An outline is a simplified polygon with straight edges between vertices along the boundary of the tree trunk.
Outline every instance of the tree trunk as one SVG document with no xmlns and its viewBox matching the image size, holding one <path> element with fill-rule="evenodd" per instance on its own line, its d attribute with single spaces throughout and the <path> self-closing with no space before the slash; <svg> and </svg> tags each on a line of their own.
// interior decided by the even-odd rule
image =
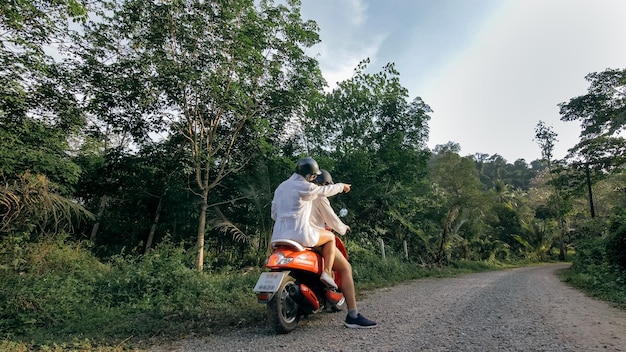
<svg viewBox="0 0 626 352">
<path fill-rule="evenodd" d="M 560 250 L 559 259 L 563 262 L 566 258 L 565 252 L 564 237 L 565 225 L 563 220 L 559 219 L 560 226 L 559 231 L 559 252 Z"/>
<path fill-rule="evenodd" d="M 201 272 L 203 271 L 204 254 L 205 236 L 206 218 L 206 214 L 208 207 L 208 187 L 203 190 L 202 195 L 202 201 L 198 224 L 197 241 L 198 252 L 197 259 L 197 270 Z"/>
<path fill-rule="evenodd" d="M 98 234 L 101 220 L 102 217 L 108 201 L 108 196 L 104 194 L 101 198 L 96 222 L 93 227 L 90 236 L 90 241 L 94 241 Z"/>
<path fill-rule="evenodd" d="M 436 262 L 440 264 L 441 263 L 443 263 L 444 253 L 445 244 L 447 240 L 449 231 L 448 230 L 444 224 L 444 228 L 442 230 L 442 235 L 438 252 L 436 256 Z"/>
<path fill-rule="evenodd" d="M 165 194 L 165 192 L 159 199 L 159 200 L 155 215 L 145 246 L 144 254 L 148 254 L 151 250 L 152 244 L 158 223 L 159 223 L 160 215 L 163 205 L 163 198 Z"/>
<path fill-rule="evenodd" d="M 585 163 L 586 173 L 586 178 L 588 193 L 589 200 L 589 204 L 591 216 L 591 218 L 595 218 L 595 212 L 593 200 L 592 186 L 591 182 L 590 177 L 589 163 Z"/>
<path fill-rule="evenodd" d="M 439 252 L 437 255 L 437 260 L 440 264 L 444 262 L 445 252 L 445 245 L 451 236 L 452 232 L 452 225 L 456 219 L 458 215 L 459 211 L 459 207 L 455 205 L 450 210 L 447 214 L 442 225 L 442 236 L 439 248 Z"/>
</svg>

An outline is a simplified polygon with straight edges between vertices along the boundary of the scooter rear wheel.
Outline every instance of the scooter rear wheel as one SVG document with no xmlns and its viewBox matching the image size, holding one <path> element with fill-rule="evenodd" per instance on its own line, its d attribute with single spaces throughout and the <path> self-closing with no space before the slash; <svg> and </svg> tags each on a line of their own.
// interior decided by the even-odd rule
<svg viewBox="0 0 626 352">
<path fill-rule="evenodd" d="M 299 306 L 289 295 L 288 290 L 290 286 L 295 285 L 295 279 L 287 274 L 284 278 L 280 285 L 278 290 L 271 300 L 268 303 L 268 320 L 271 327 L 278 333 L 285 334 L 295 329 L 298 323 L 300 317 L 299 312 Z"/>
</svg>

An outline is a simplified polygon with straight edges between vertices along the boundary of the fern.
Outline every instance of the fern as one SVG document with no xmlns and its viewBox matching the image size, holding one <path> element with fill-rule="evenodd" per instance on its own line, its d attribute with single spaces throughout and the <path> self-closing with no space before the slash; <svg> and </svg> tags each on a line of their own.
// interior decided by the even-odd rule
<svg viewBox="0 0 626 352">
<path fill-rule="evenodd" d="M 94 218 L 94 215 L 79 204 L 54 192 L 54 185 L 43 175 L 34 175 L 27 172 L 15 180 L 4 182 L 0 185 L 0 233 L 5 233 L 28 230 L 30 226 L 35 226 L 42 230 L 49 229 L 56 233 L 62 230 L 71 230 L 76 222 Z"/>
<path fill-rule="evenodd" d="M 251 240 L 242 230 L 228 219 L 226 217 L 219 209 L 215 209 L 215 217 L 210 221 L 211 227 L 218 230 L 223 233 L 227 234 L 231 234 L 234 241 L 239 242 L 247 243 Z"/>
</svg>

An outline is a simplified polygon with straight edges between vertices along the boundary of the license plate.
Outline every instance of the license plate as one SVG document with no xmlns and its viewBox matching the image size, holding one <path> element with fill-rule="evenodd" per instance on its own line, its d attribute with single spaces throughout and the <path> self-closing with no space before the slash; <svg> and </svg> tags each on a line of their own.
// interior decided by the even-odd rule
<svg viewBox="0 0 626 352">
<path fill-rule="evenodd" d="M 270 292 L 275 293 L 278 289 L 283 279 L 288 273 L 286 272 L 262 272 L 254 288 L 253 292 Z"/>
</svg>

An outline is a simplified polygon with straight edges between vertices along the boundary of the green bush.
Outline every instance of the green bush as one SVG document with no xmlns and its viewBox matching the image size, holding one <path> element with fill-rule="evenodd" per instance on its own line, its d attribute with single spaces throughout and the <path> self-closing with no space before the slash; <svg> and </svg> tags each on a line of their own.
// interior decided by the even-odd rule
<svg viewBox="0 0 626 352">
<path fill-rule="evenodd" d="M 258 303 L 252 289 L 263 268 L 249 268 L 244 271 L 233 270 L 221 272 L 200 273 L 193 266 L 196 250 L 187 250 L 182 246 L 164 242 L 147 255 L 136 257 L 117 255 L 104 264 L 92 255 L 89 248 L 57 238 L 38 243 L 26 243 L 21 240 L 5 238 L 0 244 L 0 327 L 1 345 L 9 351 L 23 351 L 37 349 L 56 351 L 92 350 L 97 351 L 118 351 L 154 338 L 176 339 L 194 332 L 208 332 L 252 324 L 264 324 L 266 307 Z M 376 247 L 368 248 L 368 244 L 349 242 L 348 247 L 358 294 L 368 289 L 393 285 L 407 280 L 430 276 L 449 276 L 457 273 L 494 268 L 493 263 L 453 262 L 450 267 L 428 268 L 407 260 L 391 250 L 383 261 Z"/>
<path fill-rule="evenodd" d="M 78 318 L 90 314 L 93 303 L 93 284 L 107 273 L 108 267 L 102 264 L 78 245 L 69 245 L 64 243 L 63 239 L 49 239 L 39 243 L 26 243 L 16 238 L 6 238 L 0 246 L 2 275 L 0 282 L 0 333 L 10 336 L 31 333 L 46 327 L 57 328 L 70 324 Z"/>
<path fill-rule="evenodd" d="M 401 255 L 392 252 L 386 253 L 386 258 L 384 261 L 378 250 L 368 249 L 362 244 L 358 244 L 354 242 L 349 242 L 346 246 L 353 269 L 354 280 L 357 287 L 357 291 L 389 286 L 409 280 L 435 276 L 437 277 L 455 275 L 461 273 L 482 271 L 502 268 L 504 266 L 496 261 L 473 261 L 457 260 L 450 262 L 448 266 L 439 267 L 425 266 L 415 261 L 405 259 L 403 254 Z"/>
<path fill-rule="evenodd" d="M 583 290 L 592 296 L 597 297 L 601 299 L 615 304 L 626 309 L 626 272 L 614 266 L 606 264 L 600 265 L 590 265 L 585 267 L 579 266 L 574 266 L 563 274 L 563 280 Z"/>
<path fill-rule="evenodd" d="M 564 274 L 565 280 L 573 285 L 582 289 L 594 296 L 621 306 L 626 308 L 626 231 L 625 216 L 622 209 L 611 216 L 607 222 L 603 224 L 596 220 L 591 221 L 581 227 L 583 231 L 579 233 L 579 238 L 576 244 L 576 253 L 572 268 Z M 581 235 L 588 230 L 593 231 L 586 233 L 587 237 Z"/>
<path fill-rule="evenodd" d="M 608 263 L 616 265 L 620 267 L 621 269 L 626 270 L 626 224 L 620 224 L 619 226 L 615 226 L 616 228 L 610 232 L 605 241 L 606 259 Z"/>
<path fill-rule="evenodd" d="M 575 247 L 576 251 L 574 262 L 574 267 L 579 268 L 598 266 L 602 265 L 605 261 L 606 254 L 605 253 L 605 246 L 604 241 L 600 238 L 593 238 L 586 240 L 582 240 L 577 243 Z"/>
<path fill-rule="evenodd" d="M 180 336 L 198 329 L 228 328 L 246 321 L 256 321 L 263 318 L 264 307 L 257 303 L 252 289 L 261 270 L 254 270 L 241 273 L 200 273 L 191 266 L 195 253 L 189 253 L 181 246 L 164 243 L 149 254 L 138 258 L 116 256 L 107 264 L 101 263 L 83 246 L 66 242 L 61 238 L 37 243 L 25 243 L 20 240 L 6 239 L 0 243 L 0 271 L 0 336 L 6 341 L 26 341 L 35 345 L 64 344 L 87 340 L 96 345 L 106 342 L 115 345 L 132 337 L 139 339 L 157 335 Z"/>
</svg>

